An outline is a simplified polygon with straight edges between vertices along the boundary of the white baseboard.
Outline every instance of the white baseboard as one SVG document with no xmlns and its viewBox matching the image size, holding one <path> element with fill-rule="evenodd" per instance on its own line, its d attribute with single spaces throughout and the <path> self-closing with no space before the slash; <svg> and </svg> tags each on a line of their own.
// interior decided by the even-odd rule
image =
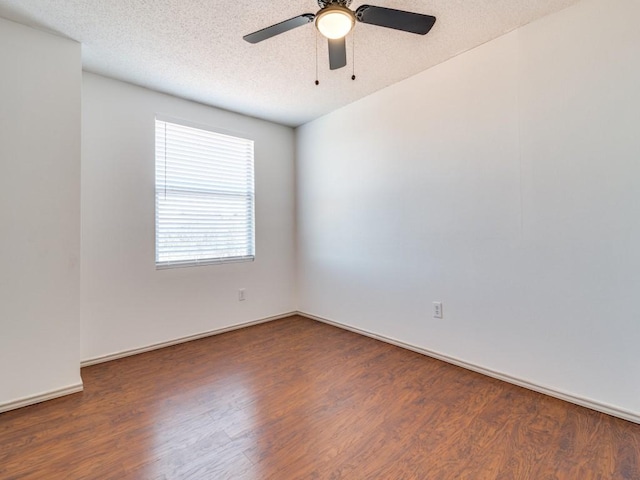
<svg viewBox="0 0 640 480">
<path fill-rule="evenodd" d="M 297 312 L 298 315 L 375 339 L 440 360 L 509 383 L 581 406 L 635 423 L 640 425 L 640 414 L 614 406 L 541 385 L 519 378 L 474 364 L 434 351 L 413 345 L 388 337 L 308 313 Z"/>
<path fill-rule="evenodd" d="M 196 334 L 146 346 L 97 357 L 84 360 L 81 363 L 81 367 L 85 367 L 135 355 L 179 344 L 212 336 L 247 327 L 288 317 L 298 313 L 294 311 L 269 317 L 251 321 L 235 325 L 220 328 Z"/>
<path fill-rule="evenodd" d="M 83 391 L 83 383 L 78 383 L 59 389 L 54 390 L 44 393 L 30 396 L 6 403 L 0 404 L 0 413 L 1 413 L 35 404 L 50 400 L 71 394 Z"/>
</svg>

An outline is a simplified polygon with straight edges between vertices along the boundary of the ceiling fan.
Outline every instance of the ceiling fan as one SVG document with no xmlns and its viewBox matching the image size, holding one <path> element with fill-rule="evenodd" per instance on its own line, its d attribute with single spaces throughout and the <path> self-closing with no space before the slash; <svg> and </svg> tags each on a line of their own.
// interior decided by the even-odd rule
<svg viewBox="0 0 640 480">
<path fill-rule="evenodd" d="M 369 5 L 362 5 L 354 11 L 348 8 L 353 0 L 318 0 L 319 10 L 316 14 L 308 13 L 292 18 L 244 36 L 243 39 L 250 43 L 255 44 L 308 23 L 315 21 L 316 27 L 320 33 L 328 39 L 330 69 L 334 70 L 347 66 L 345 37 L 354 28 L 356 21 L 363 23 L 390 28 L 416 34 L 424 35 L 430 31 L 436 20 L 434 16 Z"/>
</svg>

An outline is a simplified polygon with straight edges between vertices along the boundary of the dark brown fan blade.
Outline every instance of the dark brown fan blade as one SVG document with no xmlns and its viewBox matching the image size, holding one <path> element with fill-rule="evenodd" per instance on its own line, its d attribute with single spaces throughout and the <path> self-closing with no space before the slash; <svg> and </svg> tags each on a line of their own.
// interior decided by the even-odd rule
<svg viewBox="0 0 640 480">
<path fill-rule="evenodd" d="M 339 39 L 328 39 L 329 47 L 329 61 L 331 70 L 335 70 L 343 67 L 347 65 L 346 54 L 346 42 L 344 37 Z"/>
<path fill-rule="evenodd" d="M 277 35 L 288 31 L 313 21 L 316 16 L 313 14 L 305 14 L 298 16 L 244 36 L 243 39 L 248 42 L 254 44 L 270 38 Z"/>
<path fill-rule="evenodd" d="M 436 21 L 435 17 L 428 15 L 368 5 L 362 5 L 356 11 L 356 16 L 357 20 L 363 23 L 375 25 L 394 29 L 417 34 L 424 35 L 430 31 Z"/>
</svg>

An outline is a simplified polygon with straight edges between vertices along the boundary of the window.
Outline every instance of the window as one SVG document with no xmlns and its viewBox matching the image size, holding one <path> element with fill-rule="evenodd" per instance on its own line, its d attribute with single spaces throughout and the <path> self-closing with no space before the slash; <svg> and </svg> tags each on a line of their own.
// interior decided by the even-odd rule
<svg viewBox="0 0 640 480">
<path fill-rule="evenodd" d="M 188 266 L 254 259 L 254 160 L 253 141 L 207 130 L 161 120 L 156 118 L 156 150 L 155 154 L 156 176 L 155 192 L 156 206 L 156 268 L 168 268 L 176 266 Z"/>
</svg>

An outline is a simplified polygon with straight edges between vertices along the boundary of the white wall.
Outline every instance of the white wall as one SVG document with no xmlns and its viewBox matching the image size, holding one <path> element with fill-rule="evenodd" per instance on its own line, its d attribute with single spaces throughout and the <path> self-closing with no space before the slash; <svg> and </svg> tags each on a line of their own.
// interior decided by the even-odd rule
<svg viewBox="0 0 640 480">
<path fill-rule="evenodd" d="M 304 126 L 298 130 L 299 310 L 435 352 L 583 399 L 602 403 L 640 417 L 640 157 L 640 30 L 637 26 L 640 4 L 634 0 L 588 0 L 543 19 Z M 444 301 L 444 320 L 431 318 L 431 302 Z"/>
<path fill-rule="evenodd" d="M 294 311 L 296 307 L 294 297 L 294 131 L 290 128 L 197 104 L 85 72 L 83 79 L 82 137 L 82 359 L 87 360 Z M 156 113 L 237 133 L 255 140 L 256 212 L 256 258 L 254 262 L 162 270 L 155 270 L 154 237 L 154 120 Z M 246 288 L 246 301 L 238 302 L 238 288 Z"/>
<path fill-rule="evenodd" d="M 81 389 L 79 362 L 80 220 L 80 107 L 81 65 L 79 44 L 0 19 L 0 361 L 0 410 L 32 396 Z"/>
</svg>

